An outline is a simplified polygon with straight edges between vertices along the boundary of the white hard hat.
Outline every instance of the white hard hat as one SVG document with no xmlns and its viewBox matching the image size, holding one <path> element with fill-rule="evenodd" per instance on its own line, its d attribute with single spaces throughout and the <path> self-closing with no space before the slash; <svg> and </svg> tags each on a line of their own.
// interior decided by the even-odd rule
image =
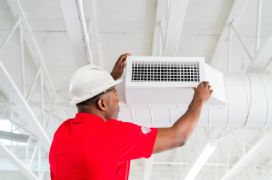
<svg viewBox="0 0 272 180">
<path fill-rule="evenodd" d="M 115 81 L 110 74 L 101 68 L 95 65 L 91 64 L 83 67 L 77 70 L 74 74 L 70 81 L 69 91 L 72 100 L 69 104 L 74 105 L 84 101 L 97 95 L 116 85 L 122 81 L 123 80 L 119 80 Z"/>
</svg>

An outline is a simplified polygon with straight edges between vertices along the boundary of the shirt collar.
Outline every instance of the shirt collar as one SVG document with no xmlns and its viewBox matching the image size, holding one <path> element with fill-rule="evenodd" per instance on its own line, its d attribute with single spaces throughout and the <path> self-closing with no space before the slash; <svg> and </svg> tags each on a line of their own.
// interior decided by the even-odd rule
<svg viewBox="0 0 272 180">
<path fill-rule="evenodd" d="M 94 121 L 94 120 L 96 121 L 105 122 L 103 119 L 98 116 L 92 114 L 86 113 L 77 113 L 75 119 L 76 122 L 81 122 L 90 121 Z"/>
</svg>

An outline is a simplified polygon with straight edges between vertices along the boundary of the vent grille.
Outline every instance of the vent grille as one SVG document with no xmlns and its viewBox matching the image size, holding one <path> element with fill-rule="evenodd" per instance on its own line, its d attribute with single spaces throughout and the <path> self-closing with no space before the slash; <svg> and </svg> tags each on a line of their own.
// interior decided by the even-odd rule
<svg viewBox="0 0 272 180">
<path fill-rule="evenodd" d="M 153 62 L 133 61 L 132 64 L 132 77 L 131 81 L 134 82 L 161 82 L 159 81 L 168 82 L 199 82 L 199 63 L 197 62 L 171 62 L 167 61 Z"/>
</svg>

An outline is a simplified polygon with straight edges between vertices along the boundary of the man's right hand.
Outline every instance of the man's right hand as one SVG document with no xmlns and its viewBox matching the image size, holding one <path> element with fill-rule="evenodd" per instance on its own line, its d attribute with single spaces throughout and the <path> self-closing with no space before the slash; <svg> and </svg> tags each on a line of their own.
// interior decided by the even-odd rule
<svg viewBox="0 0 272 180">
<path fill-rule="evenodd" d="M 204 81 L 200 83 L 197 88 L 193 88 L 195 92 L 193 97 L 193 101 L 199 102 L 203 104 L 208 101 L 211 96 L 213 92 L 213 90 L 211 90 L 211 85 L 210 87 L 209 82 L 205 81 Z"/>
</svg>

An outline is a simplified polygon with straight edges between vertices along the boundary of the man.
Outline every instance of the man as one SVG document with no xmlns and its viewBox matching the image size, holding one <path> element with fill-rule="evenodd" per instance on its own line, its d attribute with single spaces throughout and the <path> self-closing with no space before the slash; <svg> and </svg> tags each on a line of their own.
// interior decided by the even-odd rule
<svg viewBox="0 0 272 180">
<path fill-rule="evenodd" d="M 125 54 L 120 56 L 113 69 L 111 75 L 97 66 L 91 65 L 86 66 L 78 70 L 71 79 L 70 86 L 70 92 L 72 99 L 71 104 L 76 104 L 78 111 L 75 118 L 66 121 L 59 127 L 54 136 L 49 156 L 51 176 L 51 180 L 67 180 L 71 179 L 84 180 L 127 180 L 129 175 L 130 160 L 141 158 L 148 158 L 153 154 L 165 151 L 182 146 L 183 146 L 195 128 L 199 118 L 202 106 L 210 97 L 212 93 L 211 87 L 208 82 L 201 82 L 198 87 L 194 89 L 195 93 L 186 113 L 176 121 L 176 122 L 171 128 L 151 128 L 143 127 L 130 123 L 116 120 L 118 116 L 119 109 L 115 86 L 120 82 L 120 78 L 126 65 L 126 57 L 131 54 Z"/>
</svg>

